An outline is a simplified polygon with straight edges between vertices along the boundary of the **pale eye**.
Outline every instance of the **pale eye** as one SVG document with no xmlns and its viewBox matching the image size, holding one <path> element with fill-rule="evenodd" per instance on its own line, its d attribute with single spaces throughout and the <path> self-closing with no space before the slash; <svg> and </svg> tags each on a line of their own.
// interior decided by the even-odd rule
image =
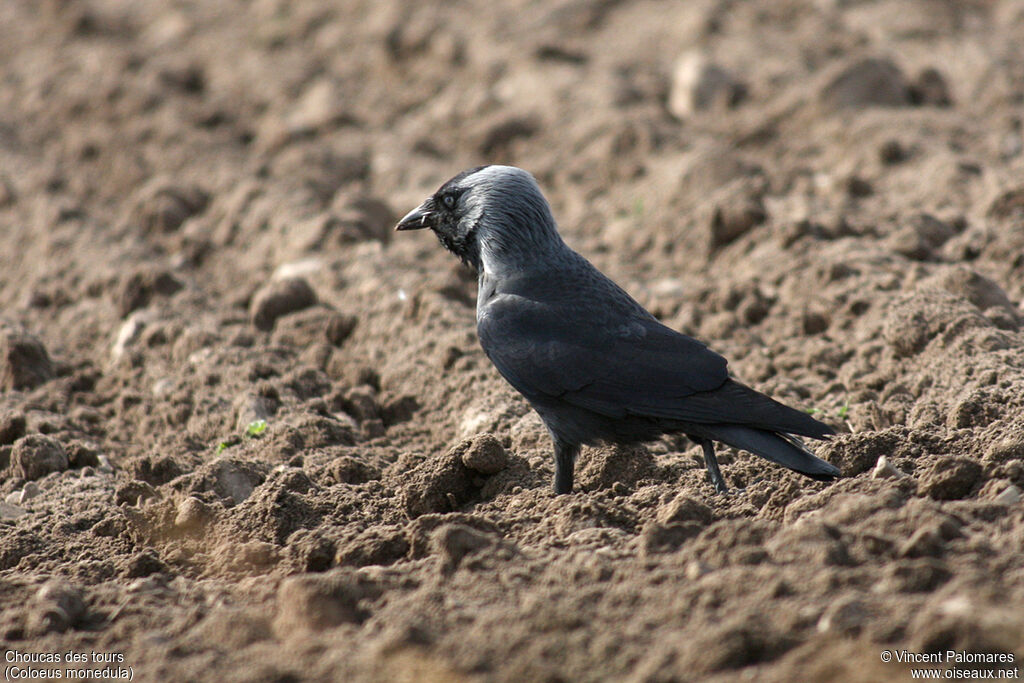
<svg viewBox="0 0 1024 683">
<path fill-rule="evenodd" d="M 450 210 L 454 208 L 456 203 L 456 198 L 452 195 L 446 195 L 441 199 L 445 207 Z"/>
</svg>

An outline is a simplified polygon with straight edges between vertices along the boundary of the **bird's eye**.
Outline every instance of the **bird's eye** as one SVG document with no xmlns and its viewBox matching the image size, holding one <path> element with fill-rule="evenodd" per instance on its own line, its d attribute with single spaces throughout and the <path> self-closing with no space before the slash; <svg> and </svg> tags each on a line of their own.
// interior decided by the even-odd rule
<svg viewBox="0 0 1024 683">
<path fill-rule="evenodd" d="M 446 208 L 450 210 L 454 208 L 456 203 L 456 198 L 452 195 L 449 194 L 442 197 L 442 202 Z"/>
</svg>

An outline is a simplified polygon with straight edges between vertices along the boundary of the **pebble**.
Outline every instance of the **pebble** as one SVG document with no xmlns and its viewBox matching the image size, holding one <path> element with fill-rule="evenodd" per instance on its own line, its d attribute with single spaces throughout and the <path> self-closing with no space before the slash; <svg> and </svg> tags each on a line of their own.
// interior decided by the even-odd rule
<svg viewBox="0 0 1024 683">
<path fill-rule="evenodd" d="M 901 478 L 907 476 L 906 474 L 894 466 L 889 460 L 887 456 L 884 455 L 879 457 L 871 475 L 872 479 Z"/>
<path fill-rule="evenodd" d="M 275 269 L 271 277 L 272 281 L 284 280 L 295 277 L 302 278 L 310 277 L 324 270 L 326 263 L 320 258 L 313 257 L 304 259 L 282 263 Z"/>
<path fill-rule="evenodd" d="M 357 316 L 347 314 L 335 313 L 329 319 L 325 332 L 328 342 L 334 346 L 339 347 L 344 343 L 354 330 L 357 324 L 358 320 Z"/>
<path fill-rule="evenodd" d="M 12 444 L 18 439 L 25 435 L 27 423 L 24 413 L 9 411 L 0 416 L 0 445 L 5 445 Z"/>
<path fill-rule="evenodd" d="M 712 61 L 701 51 L 695 50 L 686 53 L 679 58 L 676 64 L 669 93 L 667 106 L 670 113 L 678 119 L 684 119 L 702 111 L 734 108 L 744 100 L 747 94 L 747 86 L 729 71 Z"/>
<path fill-rule="evenodd" d="M 873 106 L 882 106 L 897 107 L 911 104 L 910 87 L 901 69 L 890 60 L 881 58 L 866 58 L 845 67 L 825 85 L 820 94 L 822 103 L 834 109 L 861 108 Z"/>
<path fill-rule="evenodd" d="M 1021 502 L 1022 498 L 1022 490 L 1015 485 L 1011 484 L 1001 492 L 994 498 L 995 502 L 1002 505 L 1015 505 Z"/>
<path fill-rule="evenodd" d="M 33 388 L 53 378 L 55 374 L 54 366 L 45 347 L 37 337 L 22 329 L 11 326 L 0 326 L 0 391 L 23 390 Z"/>
<path fill-rule="evenodd" d="M 39 434 L 33 434 L 24 437 L 15 442 L 11 456 L 11 465 L 15 474 L 29 480 L 39 479 L 53 472 L 65 471 L 69 465 L 68 458 L 63 446 L 60 442 L 50 437 Z"/>
<path fill-rule="evenodd" d="M 863 626 L 871 616 L 864 603 L 860 599 L 853 598 L 838 601 L 830 606 L 817 622 L 816 628 L 819 633 L 835 632 L 851 638 L 859 634 Z"/>
<path fill-rule="evenodd" d="M 64 632 L 82 618 L 86 611 L 82 590 L 62 579 L 53 579 L 46 582 L 36 593 L 29 609 L 26 630 L 37 637 L 52 632 Z"/>
<path fill-rule="evenodd" d="M 253 297 L 250 308 L 252 322 L 259 330 L 268 331 L 273 329 L 277 319 L 282 316 L 310 307 L 317 303 L 317 297 L 313 289 L 305 279 L 298 277 L 292 277 L 270 282 L 258 291 Z"/>
<path fill-rule="evenodd" d="M 151 311 L 140 310 L 132 313 L 122 324 L 118 331 L 115 341 L 111 348 L 111 360 L 116 363 L 122 358 L 130 346 L 139 339 L 147 326 L 155 320 L 155 316 Z"/>
<path fill-rule="evenodd" d="M 910 95 L 914 104 L 941 107 L 948 107 L 953 103 L 948 84 L 944 76 L 936 68 L 925 68 L 910 86 Z"/>
<path fill-rule="evenodd" d="M 24 503 L 39 495 L 40 491 L 39 486 L 33 481 L 31 481 L 26 483 L 20 492 L 18 503 Z"/>
<path fill-rule="evenodd" d="M 765 222 L 768 216 L 762 199 L 756 195 L 744 193 L 738 196 L 730 197 L 718 204 L 712 213 L 709 227 L 711 248 L 715 249 L 735 240 L 755 227 Z"/>
<path fill-rule="evenodd" d="M 196 185 L 174 185 L 161 182 L 143 190 L 135 210 L 136 218 L 146 232 L 169 233 L 175 231 L 189 218 L 204 211 L 209 204 L 210 196 L 204 189 Z"/>
</svg>

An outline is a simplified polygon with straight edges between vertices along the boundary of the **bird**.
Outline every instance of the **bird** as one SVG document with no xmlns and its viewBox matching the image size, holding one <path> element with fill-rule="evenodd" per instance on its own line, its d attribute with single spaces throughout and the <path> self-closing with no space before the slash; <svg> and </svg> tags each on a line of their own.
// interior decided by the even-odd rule
<svg viewBox="0 0 1024 683">
<path fill-rule="evenodd" d="M 575 464 L 583 445 L 613 444 L 626 445 L 653 441 L 665 434 L 683 434 L 701 447 L 710 483 L 720 495 L 729 492 L 715 454 L 714 441 L 747 451 L 818 481 L 832 481 L 842 474 L 836 466 L 813 455 L 799 437 L 825 440 L 835 431 L 805 412 L 787 406 L 731 377 L 726 359 L 700 341 L 668 327 L 562 240 L 550 206 L 533 176 L 525 170 L 513 166 L 485 165 L 459 172 L 396 224 L 397 231 L 430 229 L 445 248 L 478 273 L 476 318 L 479 343 L 500 374 L 521 394 L 540 417 L 552 440 L 555 465 L 554 494 L 572 493 Z"/>
</svg>

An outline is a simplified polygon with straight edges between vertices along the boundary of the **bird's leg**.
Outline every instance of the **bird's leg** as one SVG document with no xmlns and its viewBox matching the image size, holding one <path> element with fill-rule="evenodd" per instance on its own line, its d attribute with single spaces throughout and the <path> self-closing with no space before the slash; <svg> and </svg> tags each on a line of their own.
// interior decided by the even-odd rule
<svg viewBox="0 0 1024 683">
<path fill-rule="evenodd" d="M 703 438 L 695 438 L 694 440 L 702 447 L 705 462 L 708 472 L 709 477 L 717 492 L 723 494 L 728 493 L 728 488 L 721 473 L 714 450 L 713 442 L 709 439 Z"/>
<path fill-rule="evenodd" d="M 556 495 L 568 494 L 572 491 L 574 475 L 574 462 L 580 451 L 580 446 L 576 444 L 569 444 L 556 439 L 554 442 L 555 466 L 554 491 Z"/>
</svg>

